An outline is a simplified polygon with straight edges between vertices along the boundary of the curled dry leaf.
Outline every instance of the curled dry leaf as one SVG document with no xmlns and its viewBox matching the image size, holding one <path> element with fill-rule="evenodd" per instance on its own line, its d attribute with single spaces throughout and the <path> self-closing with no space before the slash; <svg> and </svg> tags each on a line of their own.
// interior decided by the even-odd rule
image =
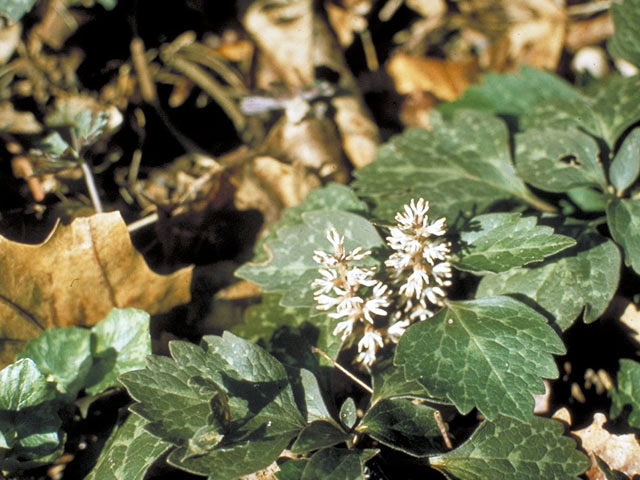
<svg viewBox="0 0 640 480">
<path fill-rule="evenodd" d="M 592 467 L 586 474 L 590 480 L 605 480 L 605 476 L 596 464 L 594 454 L 599 457 L 613 469 L 624 473 L 630 477 L 640 474 L 640 445 L 633 434 L 619 435 L 612 434 L 603 427 L 606 422 L 606 417 L 600 413 L 596 413 L 593 418 L 593 423 L 584 429 L 572 432 L 582 440 L 582 447 L 589 455 L 592 460 Z"/>
<path fill-rule="evenodd" d="M 169 275 L 159 275 L 150 270 L 141 254 L 133 248 L 126 225 L 117 212 L 76 219 L 68 226 L 57 226 L 41 245 L 30 245 L 14 242 L 0 236 L 0 262 L 3 274 L 0 278 L 0 364 L 5 365 L 13 361 L 15 353 L 21 350 L 24 342 L 38 335 L 43 329 L 70 326 L 92 326 L 104 318 L 112 308 L 136 307 L 152 314 L 166 311 L 190 300 L 191 266 Z"/>
</svg>

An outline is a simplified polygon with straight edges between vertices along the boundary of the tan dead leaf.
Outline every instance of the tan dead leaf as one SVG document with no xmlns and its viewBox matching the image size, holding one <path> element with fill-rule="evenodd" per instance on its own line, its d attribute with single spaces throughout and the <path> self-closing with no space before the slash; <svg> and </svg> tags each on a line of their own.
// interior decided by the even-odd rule
<svg viewBox="0 0 640 480">
<path fill-rule="evenodd" d="M 430 92 L 442 100 L 451 101 L 456 99 L 471 82 L 476 72 L 476 67 L 473 61 L 454 61 L 408 55 L 397 51 L 387 63 L 387 70 L 394 82 L 397 91 L 401 94 L 407 94 L 417 91 Z"/>
<path fill-rule="evenodd" d="M 166 311 L 190 300 L 191 266 L 169 275 L 159 275 L 150 270 L 141 254 L 133 248 L 127 228 L 118 211 L 77 219 L 67 226 L 58 225 L 41 245 L 30 245 L 11 241 L 0 236 L 0 263 L 3 273 L 0 279 L 0 364 L 5 365 L 13 361 L 15 353 L 21 350 L 24 342 L 38 335 L 43 329 L 70 326 L 92 326 L 104 318 L 112 308 L 136 307 L 153 314 Z"/>
<path fill-rule="evenodd" d="M 20 22 L 0 28 L 0 65 L 4 65 L 13 55 L 18 44 L 19 43 L 22 31 L 22 26 Z"/>
<path fill-rule="evenodd" d="M 42 132 L 42 126 L 31 112 L 24 112 L 16 111 L 11 102 L 2 102 L 0 105 L 0 131 L 5 131 L 18 134 L 34 134 Z"/>
<path fill-rule="evenodd" d="M 590 480 L 605 480 L 604 474 L 600 470 L 595 462 L 594 454 L 606 462 L 612 469 L 620 471 L 631 477 L 640 474 L 640 445 L 633 434 L 621 435 L 615 435 L 603 428 L 607 419 L 603 413 L 595 413 L 593 419 L 593 423 L 584 429 L 572 432 L 581 439 L 582 447 L 589 455 L 592 460 L 592 467 L 586 474 Z"/>
<path fill-rule="evenodd" d="M 568 26 L 566 41 L 565 45 L 570 51 L 574 52 L 585 46 L 596 45 L 613 35 L 614 31 L 613 21 L 609 12 L 596 17 L 572 23 Z"/>
</svg>

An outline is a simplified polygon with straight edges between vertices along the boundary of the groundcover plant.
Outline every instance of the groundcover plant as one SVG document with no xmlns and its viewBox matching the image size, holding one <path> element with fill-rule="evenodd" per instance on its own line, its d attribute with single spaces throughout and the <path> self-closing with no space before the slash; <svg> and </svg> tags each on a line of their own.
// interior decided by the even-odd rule
<svg viewBox="0 0 640 480">
<path fill-rule="evenodd" d="M 438 478 L 469 480 L 522 479 L 579 479 L 591 467 L 607 479 L 627 478 L 597 456 L 593 461 L 565 422 L 534 413 L 534 396 L 545 394 L 545 380 L 559 379 L 558 358 L 566 354 L 565 333 L 600 320 L 614 299 L 633 296 L 640 267 L 640 76 L 610 77 L 581 91 L 552 74 L 524 66 L 517 74 L 491 74 L 457 101 L 441 105 L 430 117 L 431 129 L 408 129 L 381 146 L 374 162 L 354 171 L 350 184 L 330 183 L 311 192 L 303 203 L 287 209 L 255 246 L 255 256 L 234 274 L 261 286 L 261 300 L 247 309 L 244 322 L 219 335 L 205 335 L 199 344 L 181 340 L 169 342 L 169 355 L 152 354 L 148 314 L 138 309 L 116 309 L 92 328 L 53 328 L 28 342 L 15 361 L 0 371 L 0 471 L 18 478 L 30 469 L 53 462 L 63 453 L 65 440 L 61 413 L 116 388 L 125 389 L 132 402 L 101 449 L 87 479 L 142 479 L 160 464 L 218 480 L 242 478 L 258 472 L 281 480 Z M 607 416 L 629 431 L 640 429 L 640 362 L 622 358 L 615 384 L 607 386 L 612 402 Z M 40 153 L 58 161 L 83 162 L 80 153 L 107 127 L 108 117 L 78 116 L 71 146 L 57 133 L 47 137 Z M 640 67 L 640 33 L 626 22 L 640 24 L 640 1 L 627 0 L 613 8 L 617 31 L 610 44 L 611 51 Z"/>
</svg>

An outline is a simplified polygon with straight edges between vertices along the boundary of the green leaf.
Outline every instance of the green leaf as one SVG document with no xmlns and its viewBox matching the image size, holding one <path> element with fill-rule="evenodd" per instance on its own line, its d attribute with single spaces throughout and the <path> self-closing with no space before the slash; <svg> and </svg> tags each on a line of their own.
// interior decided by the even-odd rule
<svg viewBox="0 0 640 480">
<path fill-rule="evenodd" d="M 84 388 L 86 379 L 93 362 L 91 351 L 91 334 L 89 330 L 75 327 L 47 329 L 36 338 L 28 342 L 22 352 L 17 355 L 17 359 L 28 358 L 34 361 L 38 369 L 46 376 L 47 380 L 56 384 L 56 389 L 70 400 L 74 400 L 80 390 Z"/>
<path fill-rule="evenodd" d="M 415 398 L 427 400 L 433 403 L 448 404 L 452 403 L 443 395 L 436 398 L 423 384 L 416 380 L 408 380 L 405 375 L 404 368 L 392 366 L 381 371 L 377 371 L 372 377 L 373 393 L 371 400 L 372 405 L 384 399 L 403 398 Z"/>
<path fill-rule="evenodd" d="M 17 22 L 27 13 L 32 9 L 36 2 L 36 0 L 0 0 L 0 16 L 8 18 L 11 22 Z"/>
<path fill-rule="evenodd" d="M 511 162 L 508 132 L 504 123 L 493 116 L 473 111 L 457 111 L 451 121 L 443 121 L 439 115 L 431 115 L 433 131 L 410 129 L 380 147 L 375 161 L 354 173 L 356 180 L 352 185 L 359 194 L 375 204 L 375 215 L 392 222 L 396 212 L 412 199 L 422 197 L 431 202 L 431 215 L 447 218 L 451 226 L 460 215 L 467 216 L 482 213 L 492 204 L 501 200 L 516 198 L 524 200 L 531 196 L 524 184 L 518 177 Z"/>
<path fill-rule="evenodd" d="M 480 283 L 476 294 L 477 298 L 499 295 L 522 295 L 533 301 L 561 330 L 568 329 L 582 311 L 585 323 L 590 323 L 598 319 L 606 309 L 614 295 L 619 281 L 621 260 L 619 251 L 613 242 L 592 231 L 573 231 L 569 227 L 554 229 L 560 233 L 577 239 L 577 245 L 538 265 L 485 276 Z"/>
<path fill-rule="evenodd" d="M 94 358 L 94 363 L 87 378 L 87 393 L 91 395 L 97 394 L 111 387 L 119 386 L 117 379 L 121 374 L 131 371 L 144 368 L 146 356 L 151 353 L 151 341 L 149 327 L 150 317 L 145 311 L 130 308 L 128 309 L 115 309 L 110 312 L 107 317 L 92 328 L 92 351 Z"/>
<path fill-rule="evenodd" d="M 625 265 L 632 266 L 636 273 L 640 273 L 640 200 L 616 199 L 609 204 L 607 211 L 607 221 L 612 237 L 624 249 L 624 255 Z"/>
<path fill-rule="evenodd" d="M 97 0 L 97 2 L 101 5 L 107 10 L 112 10 L 117 4 L 117 0 Z"/>
<path fill-rule="evenodd" d="M 305 427 L 300 433 L 291 448 L 291 452 L 295 454 L 300 454 L 323 448 L 330 447 L 345 442 L 350 439 L 350 435 L 335 426 L 335 424 L 324 421 L 314 421 Z"/>
<path fill-rule="evenodd" d="M 84 480 L 108 480 L 115 479 L 142 480 L 150 466 L 171 447 L 170 443 L 157 438 L 144 429 L 145 421 L 135 414 L 130 414 L 121 426 L 116 427 L 102 449 L 95 466 Z"/>
<path fill-rule="evenodd" d="M 283 228 L 303 224 L 302 213 L 318 210 L 345 211 L 365 216 L 368 211 L 367 205 L 359 199 L 351 189 L 344 185 L 334 183 L 330 183 L 324 187 L 311 191 L 302 204 L 288 208 L 283 211 L 282 216 L 278 221 L 269 226 L 267 233 L 262 239 L 257 242 L 255 249 L 255 256 L 252 262 L 259 263 L 269 260 L 269 255 L 263 246 L 269 241 L 276 238 L 276 233 Z"/>
<path fill-rule="evenodd" d="M 280 471 L 275 474 L 276 478 L 279 480 L 300 480 L 302 474 L 308 462 L 308 459 L 303 458 L 301 459 L 287 459 L 279 464 Z"/>
<path fill-rule="evenodd" d="M 415 404 L 412 400 L 399 398 L 391 400 L 381 400 L 368 409 L 357 428 L 358 432 L 366 434 L 388 447 L 398 450 L 410 455 L 420 457 L 442 451 L 440 443 L 441 434 L 434 416 L 436 410 L 423 404 Z"/>
<path fill-rule="evenodd" d="M 271 464 L 306 424 L 297 407 L 287 373 L 281 363 L 262 349 L 229 333 L 225 333 L 222 337 L 204 337 L 201 347 L 185 342 L 171 342 L 170 347 L 172 358 L 149 356 L 147 369 L 130 372 L 123 375 L 121 380 L 137 403 L 131 409 L 151 423 L 146 428 L 178 446 L 168 457 L 168 463 L 190 472 L 205 475 L 214 475 L 222 479 L 239 477 L 262 469 Z M 202 434 L 211 435 L 211 430 L 201 428 L 209 425 L 220 425 L 219 433 L 225 433 L 222 440 L 215 438 L 210 450 L 203 454 L 197 454 L 193 447 Z"/>
<path fill-rule="evenodd" d="M 54 157 L 60 157 L 64 155 L 70 147 L 68 143 L 62 137 L 58 132 L 53 132 L 49 134 L 39 142 L 38 147 L 41 150 L 45 153 Z"/>
<path fill-rule="evenodd" d="M 516 478 L 520 480 L 538 480 L 542 479 L 565 480 L 575 480 L 591 465 L 588 457 L 576 449 L 575 441 L 563 435 L 563 424 L 554 420 L 534 416 L 527 424 L 508 417 L 498 417 L 493 421 L 485 421 L 464 444 L 452 451 L 429 459 L 431 466 L 455 476 L 458 480 L 493 480 L 501 478 Z"/>
<path fill-rule="evenodd" d="M 533 414 L 533 395 L 545 392 L 541 378 L 555 378 L 558 373 L 552 354 L 564 354 L 564 345 L 543 316 L 525 305 L 509 297 L 494 297 L 471 301 L 452 301 L 430 320 L 416 324 L 409 328 L 398 344 L 394 361 L 396 365 L 403 366 L 408 379 L 420 381 L 430 392 L 447 397 L 464 415 L 476 406 L 489 420 L 504 415 L 525 421 L 530 419 Z"/>
<path fill-rule="evenodd" d="M 623 411 L 625 405 L 631 405 L 631 411 L 628 418 L 629 425 L 635 428 L 640 428 L 640 363 L 627 359 L 620 359 L 620 367 L 617 376 L 617 389 L 611 391 L 612 399 L 612 403 L 610 413 L 611 418 L 617 418 Z"/>
<path fill-rule="evenodd" d="M 302 307 L 314 307 L 312 284 L 314 279 L 319 277 L 318 270 L 319 265 L 313 260 L 313 252 L 318 249 L 330 251 L 332 247 L 325 235 L 332 227 L 345 237 L 345 249 L 351 250 L 357 247 L 368 249 L 382 246 L 384 243 L 373 225 L 362 217 L 348 212 L 324 210 L 302 213 L 303 224 L 283 228 L 277 231 L 277 238 L 267 243 L 266 247 L 270 252 L 271 256 L 269 260 L 260 264 L 246 264 L 235 272 L 238 277 L 250 280 L 260 285 L 264 292 L 273 292 L 284 293 L 281 303 L 285 306 Z M 377 261 L 370 256 L 361 261 L 363 265 L 376 265 Z"/>
<path fill-rule="evenodd" d="M 275 294 L 266 294 L 261 297 L 261 303 L 249 306 L 246 310 L 244 316 L 243 323 L 235 325 L 230 331 L 235 334 L 250 341 L 255 343 L 259 340 L 268 341 L 277 329 L 284 326 L 297 327 L 309 320 L 310 313 L 309 309 L 286 307 L 280 305 L 281 295 Z"/>
<path fill-rule="evenodd" d="M 357 420 L 357 410 L 355 402 L 352 397 L 348 397 L 342 404 L 340 408 L 339 415 L 340 420 L 347 428 L 351 429 L 354 425 Z"/>
<path fill-rule="evenodd" d="M 524 128 L 534 128 L 549 129 L 563 132 L 575 128 L 583 130 L 597 137 L 602 138 L 612 149 L 621 134 L 640 119 L 640 76 L 628 77 L 610 77 L 596 86 L 594 95 L 585 95 L 581 98 L 559 98 L 541 102 L 521 117 L 521 123 Z"/>
<path fill-rule="evenodd" d="M 584 212 L 605 212 L 609 199 L 609 195 L 601 193 L 592 188 L 584 187 L 579 187 L 569 190 L 567 193 L 568 197 Z"/>
<path fill-rule="evenodd" d="M 604 172 L 598 158 L 599 149 L 593 138 L 577 130 L 558 130 L 550 129 L 531 129 L 516 135 L 515 161 L 517 170 L 522 179 L 536 187 L 546 191 L 563 193 L 572 188 L 596 186 L 606 190 L 607 184 Z"/>
<path fill-rule="evenodd" d="M 57 406 L 54 401 L 56 394 L 53 385 L 49 383 L 30 358 L 19 360 L 0 371 L 0 446 L 1 472 L 10 473 L 48 463 L 61 454 L 62 436 L 59 431 L 62 422 L 57 414 Z"/>
<path fill-rule="evenodd" d="M 638 25 L 640 25 L 640 0 L 626 0 L 622 2 L 614 2 L 611 6 L 611 13 L 613 18 L 614 28 L 614 34 L 607 44 L 608 49 L 612 56 L 622 57 L 638 67 L 640 67 L 640 34 L 638 30 Z"/>
<path fill-rule="evenodd" d="M 528 111 L 536 104 L 545 99 L 581 97 L 577 91 L 557 75 L 527 66 L 522 66 L 517 74 L 503 74 L 490 72 L 485 74 L 480 85 L 473 85 L 466 89 L 461 98 L 455 101 L 441 104 L 437 108 L 446 115 L 450 115 L 460 109 L 470 109 L 495 114 L 502 114 L 518 116 Z"/>
<path fill-rule="evenodd" d="M 611 182 L 619 192 L 624 190 L 634 183 L 640 173 L 640 128 L 635 128 L 627 135 L 612 162 L 609 171 L 609 175 Z"/>
<path fill-rule="evenodd" d="M 459 269 L 476 273 L 501 272 L 533 262 L 541 261 L 546 257 L 574 245 L 576 241 L 569 237 L 552 233 L 553 229 L 547 226 L 536 225 L 537 221 L 535 217 L 521 218 L 520 213 L 498 213 L 478 216 L 470 220 L 468 230 L 461 232 L 462 251 L 458 254 L 458 258 L 453 260 L 453 264 Z"/>
<path fill-rule="evenodd" d="M 378 453 L 376 450 L 352 450 L 332 448 L 328 448 L 319 451 L 312 456 L 304 470 L 300 480 L 363 480 L 366 478 L 364 468 L 365 463 Z"/>
</svg>

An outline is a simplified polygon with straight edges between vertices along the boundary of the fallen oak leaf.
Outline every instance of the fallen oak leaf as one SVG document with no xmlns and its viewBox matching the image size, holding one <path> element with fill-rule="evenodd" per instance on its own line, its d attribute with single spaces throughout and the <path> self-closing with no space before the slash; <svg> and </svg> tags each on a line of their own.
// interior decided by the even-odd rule
<svg viewBox="0 0 640 480">
<path fill-rule="evenodd" d="M 31 245 L 14 242 L 0 236 L 0 264 L 3 273 L 0 279 L 0 365 L 11 363 L 26 341 L 35 337 L 47 328 L 74 326 L 92 326 L 104 318 L 112 308 L 136 307 L 152 314 L 166 311 L 190 300 L 190 286 L 193 267 L 187 267 L 168 275 L 157 274 L 150 270 L 141 254 L 134 249 L 125 224 L 118 212 L 111 212 L 76 219 L 68 226 L 57 225 L 41 245 Z"/>
</svg>

